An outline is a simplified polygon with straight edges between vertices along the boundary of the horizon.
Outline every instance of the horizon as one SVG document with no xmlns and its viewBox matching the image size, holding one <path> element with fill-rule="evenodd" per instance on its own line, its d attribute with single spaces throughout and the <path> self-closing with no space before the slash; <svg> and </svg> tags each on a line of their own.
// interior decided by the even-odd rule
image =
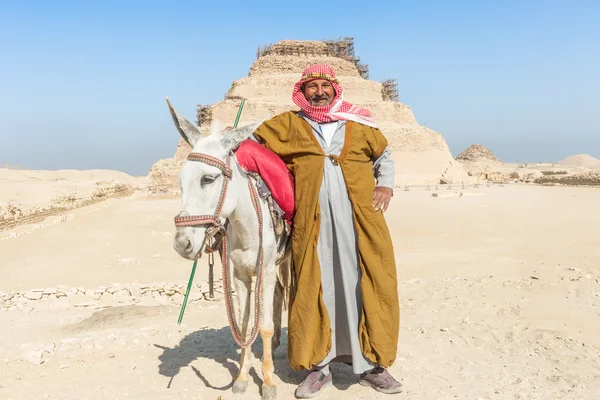
<svg viewBox="0 0 600 400">
<path fill-rule="evenodd" d="M 221 100 L 234 81 L 245 77 L 256 58 L 256 47 L 284 40 L 327 40 L 354 36 L 356 57 L 369 66 L 371 80 L 397 79 L 400 102 L 412 108 L 418 123 L 442 134 L 454 157 L 473 144 L 482 144 L 505 163 L 555 162 L 580 153 L 600 159 L 600 101 L 596 95 L 600 90 L 600 28 L 596 23 L 600 14 L 600 5 L 590 1 L 575 1 L 570 3 L 531 1 L 524 5 L 515 0 L 493 5 L 469 1 L 456 2 L 451 6 L 441 1 L 374 7 L 356 13 L 351 6 L 336 11 L 336 18 L 324 24 L 310 19 L 289 24 L 289 19 L 300 12 L 291 6 L 268 1 L 258 8 L 240 1 L 234 11 L 231 4 L 200 4 L 184 1 L 176 2 L 180 6 L 108 1 L 101 4 L 60 2 L 49 5 L 36 0 L 0 5 L 0 31 L 6 39 L 0 46 L 6 61 L 0 67 L 4 95 L 0 101 L 0 164 L 35 170 L 78 169 L 110 169 L 136 176 L 146 175 L 156 160 L 174 157 L 179 138 L 164 100 L 167 95 L 190 121 L 196 121 L 196 104 L 213 104 Z"/>
</svg>

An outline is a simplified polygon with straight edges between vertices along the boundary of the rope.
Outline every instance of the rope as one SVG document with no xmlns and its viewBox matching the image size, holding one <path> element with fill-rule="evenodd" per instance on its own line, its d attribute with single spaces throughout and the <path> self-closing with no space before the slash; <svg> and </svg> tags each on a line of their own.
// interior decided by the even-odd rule
<svg viewBox="0 0 600 400">
<path fill-rule="evenodd" d="M 255 286 L 255 317 L 250 336 L 245 342 L 242 338 L 243 334 L 240 330 L 233 306 L 233 302 L 230 278 L 230 265 L 228 243 L 226 234 L 223 235 L 222 242 L 222 249 L 223 287 L 225 294 L 225 301 L 228 319 L 233 338 L 238 345 L 243 349 L 250 347 L 256 339 L 259 333 L 260 319 L 262 311 L 262 304 L 261 300 L 264 269 L 263 230 L 263 215 L 258 194 L 251 180 L 249 178 L 248 183 L 251 194 L 252 203 L 258 217 L 259 231 L 259 249 L 257 271 L 257 276 Z"/>
</svg>

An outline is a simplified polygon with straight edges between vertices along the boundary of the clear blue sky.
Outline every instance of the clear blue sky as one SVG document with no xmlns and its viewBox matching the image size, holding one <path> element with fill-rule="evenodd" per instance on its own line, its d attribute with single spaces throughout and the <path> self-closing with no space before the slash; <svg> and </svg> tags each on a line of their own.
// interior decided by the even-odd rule
<svg viewBox="0 0 600 400">
<path fill-rule="evenodd" d="M 400 101 L 411 106 L 419 122 L 443 134 L 454 155 L 475 142 L 484 144 L 505 161 L 534 161 L 558 159 L 580 152 L 600 158 L 600 2 L 571 0 L 469 1 L 322 2 L 253 1 L 0 1 L 0 6 L 0 162 L 38 169 L 93 168 L 119 169 L 132 174 L 145 174 L 156 159 L 173 156 L 178 140 L 164 98 L 168 95 L 180 110 L 194 122 L 196 103 L 209 104 L 221 100 L 233 81 L 246 76 L 256 56 L 257 46 L 288 39 L 317 40 L 354 36 L 357 56 L 369 65 L 371 80 L 398 79 Z"/>
</svg>

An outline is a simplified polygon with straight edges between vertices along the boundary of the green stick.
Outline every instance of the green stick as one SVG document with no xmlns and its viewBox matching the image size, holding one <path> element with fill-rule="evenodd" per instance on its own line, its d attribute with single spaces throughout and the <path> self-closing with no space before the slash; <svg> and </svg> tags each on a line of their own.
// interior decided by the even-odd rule
<svg viewBox="0 0 600 400">
<path fill-rule="evenodd" d="M 186 292 L 178 320 L 178 324 L 181 324 L 187 303 L 189 295 L 193 281 L 194 276 L 197 265 L 198 257 L 194 262 L 193 266 L 186 291 Z M 245 101 L 243 97 L 234 123 L 233 129 L 237 128 L 238 123 L 240 118 Z"/>
<path fill-rule="evenodd" d="M 197 258 L 194 262 L 190 277 L 186 291 L 186 292 L 178 320 L 178 324 L 181 324 L 186 306 L 194 277 L 198 259 Z"/>
<path fill-rule="evenodd" d="M 245 101 L 245 100 L 243 97 L 242 100 L 238 110 L 238 113 L 235 120 L 233 127 L 233 129 L 236 129 L 240 118 Z"/>
</svg>

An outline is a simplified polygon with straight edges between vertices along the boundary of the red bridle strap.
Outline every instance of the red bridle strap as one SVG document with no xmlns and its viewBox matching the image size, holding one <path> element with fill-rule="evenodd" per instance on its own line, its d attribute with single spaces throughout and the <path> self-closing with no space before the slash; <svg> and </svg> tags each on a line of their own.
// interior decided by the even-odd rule
<svg viewBox="0 0 600 400">
<path fill-rule="evenodd" d="M 215 157 L 206 154 L 198 153 L 190 153 L 187 158 L 191 161 L 199 161 L 212 166 L 220 169 L 223 173 L 223 174 L 229 178 L 231 178 L 233 174 L 231 169 L 229 165 L 230 163 L 230 155 L 227 156 L 227 165 L 221 160 Z"/>
<path fill-rule="evenodd" d="M 202 162 L 220 169 L 223 173 L 225 177 L 217 207 L 213 215 L 181 216 L 177 215 L 174 219 L 175 227 L 187 227 L 203 225 L 210 225 L 218 227 L 222 227 L 220 216 L 227 192 L 228 184 L 233 175 L 232 170 L 230 166 L 231 162 L 231 154 L 227 155 L 225 162 L 215 157 L 206 154 L 198 153 L 190 153 L 187 160 Z"/>
</svg>

